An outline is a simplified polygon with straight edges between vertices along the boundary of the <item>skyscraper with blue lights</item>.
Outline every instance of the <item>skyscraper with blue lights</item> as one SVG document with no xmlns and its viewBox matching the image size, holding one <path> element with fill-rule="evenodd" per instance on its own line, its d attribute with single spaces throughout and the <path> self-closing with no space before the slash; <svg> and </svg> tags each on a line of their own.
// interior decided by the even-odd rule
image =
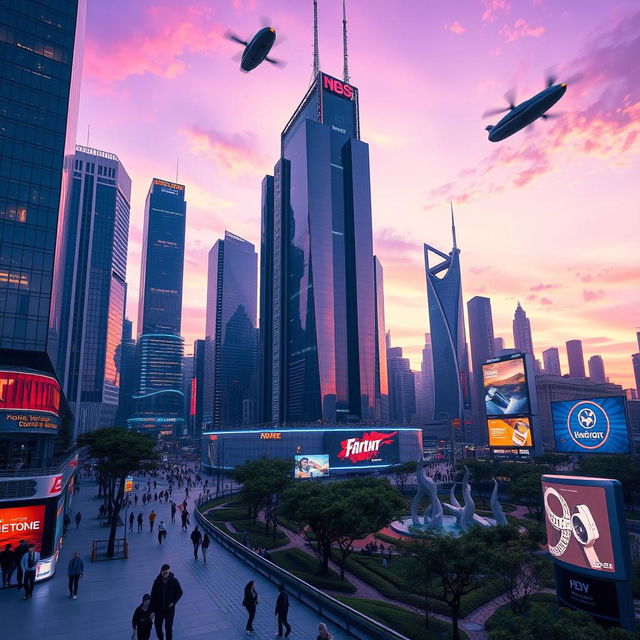
<svg viewBox="0 0 640 640">
<path fill-rule="evenodd" d="M 273 183 L 268 177 L 263 184 L 261 291 L 261 326 L 270 329 L 262 332 L 261 414 L 266 423 L 371 420 L 376 417 L 376 354 L 375 297 L 368 145 L 360 140 L 358 92 L 351 84 L 318 72 L 306 95 L 282 132 L 281 157 L 274 169 Z"/>
<path fill-rule="evenodd" d="M 457 246 L 452 212 L 453 247 L 450 253 L 446 254 L 427 244 L 424 245 L 424 250 L 427 290 L 427 296 L 433 356 L 434 388 L 434 421 L 450 421 L 456 419 L 462 421 L 464 410 L 470 408 L 470 397 L 469 374 L 462 298 L 460 264 L 460 251 Z M 434 254 L 441 260 L 436 264 L 430 263 L 430 254 Z"/>
<path fill-rule="evenodd" d="M 185 185 L 154 178 L 146 198 L 138 318 L 138 362 L 139 380 L 138 389 L 134 397 L 136 408 L 134 417 L 128 420 L 130 428 L 171 431 L 178 436 L 182 435 L 184 426 L 183 358 L 184 342 L 180 334 L 182 304 L 186 214 Z"/>
</svg>

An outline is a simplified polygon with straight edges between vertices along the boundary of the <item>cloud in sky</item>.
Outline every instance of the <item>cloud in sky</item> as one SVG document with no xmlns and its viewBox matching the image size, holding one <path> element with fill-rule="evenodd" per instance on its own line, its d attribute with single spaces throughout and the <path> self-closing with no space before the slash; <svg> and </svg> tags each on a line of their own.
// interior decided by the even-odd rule
<svg viewBox="0 0 640 640">
<path fill-rule="evenodd" d="M 590 302 L 598 300 L 602 298 L 606 295 L 604 290 L 585 290 L 582 292 L 583 300 L 586 302 Z"/>
<path fill-rule="evenodd" d="M 445 25 L 444 29 L 456 35 L 462 35 L 467 29 L 456 20 L 453 23 Z"/>
<path fill-rule="evenodd" d="M 534 27 L 530 26 L 524 18 L 518 18 L 513 25 L 506 24 L 500 29 L 498 33 L 506 38 L 507 42 L 513 42 L 523 37 L 529 37 L 540 38 L 545 32 L 545 27 L 540 25 L 541 26 Z"/>
<path fill-rule="evenodd" d="M 511 9 L 511 4 L 509 0 L 482 0 L 482 5 L 484 6 L 484 10 L 480 19 L 485 22 L 494 22 L 499 16 L 508 14 Z"/>
</svg>

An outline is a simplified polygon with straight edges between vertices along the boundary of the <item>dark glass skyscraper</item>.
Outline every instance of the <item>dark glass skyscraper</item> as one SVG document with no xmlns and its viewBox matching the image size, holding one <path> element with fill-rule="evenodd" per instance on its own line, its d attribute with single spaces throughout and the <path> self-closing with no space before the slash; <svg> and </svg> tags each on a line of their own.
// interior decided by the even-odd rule
<svg viewBox="0 0 640 640">
<path fill-rule="evenodd" d="M 117 409 L 120 385 L 119 357 L 123 329 L 126 289 L 126 270 L 130 206 L 131 180 L 115 154 L 77 146 L 70 196 L 65 214 L 65 231 L 62 248 L 64 268 L 63 272 L 62 305 L 67 312 L 61 315 L 58 336 L 58 366 L 64 391 L 75 417 L 75 434 L 113 425 Z"/>
<path fill-rule="evenodd" d="M 515 349 L 524 353 L 530 353 L 535 359 L 532 336 L 530 320 L 527 316 L 519 301 L 518 301 L 514 316 L 514 319 L 512 324 L 513 328 L 514 342 Z"/>
<path fill-rule="evenodd" d="M 171 430 L 178 436 L 182 435 L 184 424 L 184 402 L 182 361 L 184 349 L 183 339 L 180 335 L 182 302 L 186 213 L 185 186 L 154 178 L 146 198 L 138 319 L 138 356 L 139 378 L 138 392 L 133 396 L 136 403 L 136 416 L 128 420 L 130 427 Z"/>
<path fill-rule="evenodd" d="M 120 377 L 120 391 L 119 396 L 118 409 L 115 422 L 117 426 L 127 426 L 127 420 L 133 415 L 134 410 L 133 395 L 137 389 L 138 381 L 136 361 L 136 341 L 133 337 L 132 326 L 132 322 L 125 318 L 123 322 L 122 337 L 118 357 Z"/>
<path fill-rule="evenodd" d="M 384 287 L 383 268 L 378 258 L 374 256 L 375 314 L 375 356 L 376 360 L 375 371 L 375 383 L 376 395 L 375 414 L 374 419 L 382 421 L 389 421 L 389 390 L 386 341 L 384 302 Z"/>
<path fill-rule="evenodd" d="M 205 348 L 203 420 L 206 428 L 228 429 L 254 423 L 258 420 L 257 411 L 257 343 L 258 335 L 256 330 L 257 268 L 257 255 L 253 244 L 227 231 L 224 238 L 216 242 L 209 254 L 206 323 L 206 343 Z"/>
<path fill-rule="evenodd" d="M 453 249 L 448 255 L 427 244 L 424 245 L 424 251 L 427 287 L 427 295 L 433 355 L 434 383 L 434 421 L 463 420 L 464 409 L 470 409 L 469 374 L 462 299 L 459 251 L 456 245 L 455 228 L 453 225 Z M 430 266 L 429 257 L 430 252 L 442 259 L 438 264 Z"/>
<path fill-rule="evenodd" d="M 74 157 L 85 14 L 85 0 L 71 0 L 56 3 L 31 0 L 12 1 L 0 0 L 0 365 L 4 370 L 29 369 L 37 373 L 56 374 L 56 355 L 58 322 L 62 308 L 58 301 L 61 288 L 60 240 L 64 227 L 65 197 L 63 175 Z M 0 465 L 13 467 L 48 466 L 52 454 L 55 429 L 49 429 L 47 434 L 26 428 L 19 429 L 16 422 L 14 433 L 3 433 Z"/>
<path fill-rule="evenodd" d="M 566 349 L 569 367 L 569 373 L 570 377 L 579 378 L 584 378 L 586 377 L 582 344 L 581 340 L 574 340 L 566 341 Z"/>
<path fill-rule="evenodd" d="M 274 170 L 273 207 L 264 198 L 270 198 L 270 180 L 263 182 L 263 251 L 271 264 L 261 264 L 261 322 L 270 332 L 262 332 L 263 347 L 269 354 L 263 358 L 262 380 L 271 375 L 271 396 L 263 400 L 263 414 L 275 422 L 369 420 L 375 417 L 375 301 L 368 145 L 360 140 L 358 94 L 355 87 L 320 72 L 284 130 L 281 139 L 281 157 Z M 262 385 L 263 396 L 269 390 Z"/>
</svg>

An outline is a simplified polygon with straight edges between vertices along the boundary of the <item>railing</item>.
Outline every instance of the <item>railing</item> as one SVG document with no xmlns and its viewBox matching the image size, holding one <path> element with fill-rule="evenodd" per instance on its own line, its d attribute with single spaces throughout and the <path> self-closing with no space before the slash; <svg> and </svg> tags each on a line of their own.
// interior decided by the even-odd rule
<svg viewBox="0 0 640 640">
<path fill-rule="evenodd" d="M 319 590 L 252 551 L 210 523 L 200 511 L 200 506 L 213 500 L 204 496 L 196 502 L 195 515 L 202 528 L 224 548 L 275 584 L 285 586 L 289 595 L 295 598 L 338 626 L 362 640 L 410 640 L 404 636 L 365 615 Z"/>
<path fill-rule="evenodd" d="M 107 555 L 108 544 L 108 540 L 94 540 L 92 544 L 92 562 L 124 558 L 128 558 L 128 544 L 125 538 L 116 538 L 114 542 L 114 553 L 111 557 Z"/>
<path fill-rule="evenodd" d="M 59 474 L 72 458 L 78 454 L 78 450 L 73 452 L 57 457 L 50 467 L 38 467 L 15 469 L 4 469 L 0 470 L 0 478 L 13 477 L 17 478 L 21 477 L 36 476 L 45 476 Z"/>
</svg>

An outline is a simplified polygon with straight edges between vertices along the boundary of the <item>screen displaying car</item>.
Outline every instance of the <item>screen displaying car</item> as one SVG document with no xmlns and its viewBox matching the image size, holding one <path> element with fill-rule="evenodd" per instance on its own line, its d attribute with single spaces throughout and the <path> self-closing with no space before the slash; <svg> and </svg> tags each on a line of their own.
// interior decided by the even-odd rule
<svg viewBox="0 0 640 640">
<path fill-rule="evenodd" d="M 513 416 L 526 414 L 530 413 L 530 407 L 526 376 L 524 356 L 514 358 L 488 363 L 482 365 L 484 399 L 485 399 L 486 416 Z"/>
</svg>

